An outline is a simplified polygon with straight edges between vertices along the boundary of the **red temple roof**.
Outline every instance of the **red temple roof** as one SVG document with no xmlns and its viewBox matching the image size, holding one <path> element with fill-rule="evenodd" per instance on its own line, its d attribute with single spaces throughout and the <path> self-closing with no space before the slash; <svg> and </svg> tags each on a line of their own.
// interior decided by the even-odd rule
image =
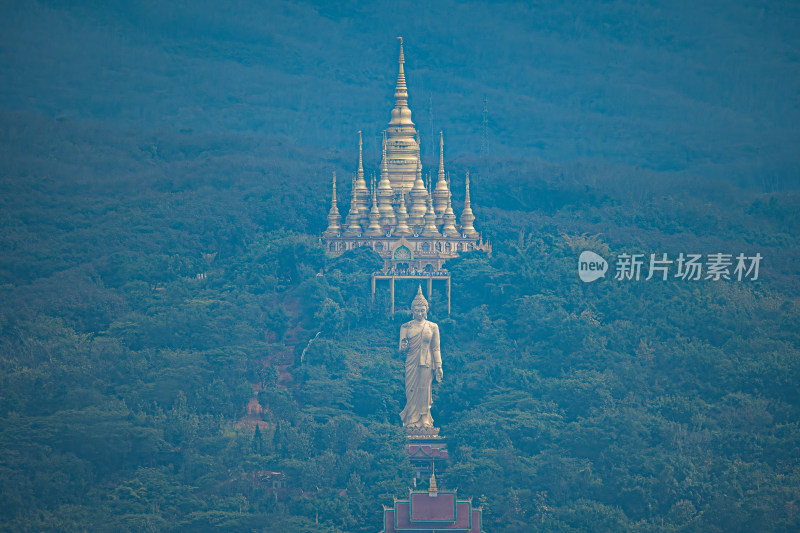
<svg viewBox="0 0 800 533">
<path fill-rule="evenodd" d="M 395 500 L 393 508 L 384 508 L 384 530 L 380 533 L 423 532 L 445 532 L 449 531 L 467 533 L 482 533 L 482 510 L 474 509 L 470 500 L 458 500 L 455 491 L 429 492 L 419 492 L 415 491 L 410 493 L 409 499 Z"/>
<path fill-rule="evenodd" d="M 446 448 L 427 445 L 408 445 L 408 452 L 412 459 L 424 458 L 427 459 L 433 458 L 434 459 L 448 459 L 448 453 Z"/>
</svg>

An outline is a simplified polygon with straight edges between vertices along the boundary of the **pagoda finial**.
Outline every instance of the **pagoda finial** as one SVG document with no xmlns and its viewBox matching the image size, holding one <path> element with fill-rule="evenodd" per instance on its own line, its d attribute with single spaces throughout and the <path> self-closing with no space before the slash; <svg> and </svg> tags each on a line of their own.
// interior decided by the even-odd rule
<svg viewBox="0 0 800 533">
<path fill-rule="evenodd" d="M 383 235 L 383 229 L 380 223 L 381 216 L 378 208 L 377 193 L 377 188 L 374 173 L 371 180 L 372 194 L 371 193 L 372 203 L 371 208 L 368 215 L 369 225 L 364 233 L 365 236 L 377 237 Z"/>
<path fill-rule="evenodd" d="M 402 191 L 399 195 L 400 201 L 397 211 L 396 218 L 397 222 L 393 234 L 400 236 L 407 236 L 413 234 L 407 223 L 409 218 L 406 208 L 405 197 Z"/>
<path fill-rule="evenodd" d="M 466 171 L 465 184 L 465 206 L 470 206 L 470 185 L 469 170 Z"/>
<path fill-rule="evenodd" d="M 402 37 L 398 37 L 400 40 L 400 49 L 398 65 L 398 74 L 395 92 L 395 107 L 392 112 L 391 119 L 389 125 L 394 126 L 409 126 L 413 128 L 414 125 L 411 119 L 411 111 L 408 107 L 408 93 L 404 69 L 404 58 Z M 413 134 L 413 129 L 409 134 Z"/>
<path fill-rule="evenodd" d="M 438 173 L 438 179 L 433 193 L 434 203 L 434 207 L 437 217 L 437 225 L 442 223 L 442 217 L 446 209 L 449 195 L 449 190 L 444 167 L 443 144 L 443 132 L 440 130 L 440 159 Z"/>
<path fill-rule="evenodd" d="M 336 174 L 335 169 L 332 174 L 332 194 L 331 207 L 332 209 L 337 208 L 336 187 Z"/>
<path fill-rule="evenodd" d="M 428 492 L 434 494 L 438 492 L 438 489 L 435 476 L 435 468 L 433 462 L 431 465 L 431 476 L 429 485 Z"/>
<path fill-rule="evenodd" d="M 395 94 L 396 102 L 396 106 L 406 106 L 408 96 L 406 82 L 404 72 L 404 63 L 403 40 L 402 36 L 397 36 L 400 41 L 399 64 L 399 68 Z"/>
<path fill-rule="evenodd" d="M 358 212 L 358 204 L 357 200 L 356 187 L 357 179 L 355 175 L 353 175 L 351 181 L 351 210 Z"/>
<path fill-rule="evenodd" d="M 409 225 L 414 226 L 419 226 L 420 230 L 424 224 L 424 218 L 426 211 L 427 192 L 422 176 L 422 170 L 421 159 L 417 151 L 416 176 L 409 194 L 411 203 L 409 211 L 410 216 L 409 221 Z M 417 150 L 419 149 L 419 143 L 417 140 Z"/>
<path fill-rule="evenodd" d="M 430 191 L 428 191 L 427 200 L 427 206 L 426 213 L 424 217 L 425 225 L 421 234 L 423 237 L 440 237 L 440 234 L 436 226 L 436 215 L 433 206 L 432 197 Z"/>
<path fill-rule="evenodd" d="M 353 174 L 351 189 L 351 202 L 347 217 L 346 218 L 346 228 L 343 235 L 349 237 L 358 236 L 363 232 L 359 222 L 362 215 L 359 209 L 356 186 L 356 176 Z"/>
<path fill-rule="evenodd" d="M 359 153 L 358 160 L 358 165 L 354 187 L 354 189 L 359 209 L 360 222 L 365 223 L 369 210 L 369 198 L 370 196 L 368 187 L 364 177 L 363 162 L 363 153 L 362 133 L 359 129 L 358 134 L 359 137 L 358 142 Z"/>
<path fill-rule="evenodd" d="M 392 203 L 394 193 L 389 178 L 386 144 L 386 136 L 384 131 L 382 142 L 382 156 L 380 172 L 380 177 L 377 189 L 378 205 L 381 218 L 381 224 L 385 230 L 389 230 L 396 224 L 396 217 Z"/>
<path fill-rule="evenodd" d="M 359 149 L 358 172 L 359 177 L 363 179 L 364 174 L 363 165 L 363 158 L 362 149 L 363 145 L 362 140 L 362 132 L 360 129 L 358 132 L 359 137 L 359 141 L 358 145 Z"/>
<path fill-rule="evenodd" d="M 439 171 L 439 175 L 443 177 L 445 172 L 444 169 L 443 146 L 443 131 L 440 130 L 440 154 Z"/>
<path fill-rule="evenodd" d="M 336 188 L 336 174 L 333 170 L 332 185 L 332 193 L 331 206 L 327 217 L 328 223 L 328 227 L 323 234 L 327 237 L 333 237 L 337 235 L 341 232 L 340 216 L 337 205 Z"/>
<path fill-rule="evenodd" d="M 443 223 L 442 234 L 448 237 L 458 237 L 460 234 L 455 226 L 456 221 L 456 217 L 452 208 L 452 202 L 450 189 L 448 188 L 445 213 L 442 216 Z"/>
<path fill-rule="evenodd" d="M 475 218 L 471 209 L 470 190 L 470 183 L 469 172 L 467 169 L 466 174 L 465 195 L 464 208 L 461 215 L 460 220 L 462 228 L 461 227 L 461 232 L 468 237 L 474 237 L 477 233 L 473 225 Z"/>
<path fill-rule="evenodd" d="M 381 172 L 384 173 L 388 173 L 388 165 L 386 155 L 387 155 L 386 146 L 387 139 L 386 138 L 386 133 L 384 130 L 382 138 L 382 149 Z M 387 178 L 388 180 L 388 175 Z"/>
</svg>

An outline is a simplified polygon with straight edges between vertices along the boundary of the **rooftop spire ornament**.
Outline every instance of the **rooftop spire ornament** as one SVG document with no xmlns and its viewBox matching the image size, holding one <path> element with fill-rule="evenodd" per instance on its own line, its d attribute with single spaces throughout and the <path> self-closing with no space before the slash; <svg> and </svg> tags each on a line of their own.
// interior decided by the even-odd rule
<svg viewBox="0 0 800 533">
<path fill-rule="evenodd" d="M 333 170 L 332 183 L 332 189 L 331 206 L 327 217 L 328 223 L 328 227 L 324 234 L 325 236 L 332 237 L 341 233 L 340 216 L 337 205 L 336 190 L 336 174 Z"/>
<path fill-rule="evenodd" d="M 407 107 L 408 99 L 408 95 L 404 70 L 403 36 L 398 36 L 400 43 L 400 47 L 398 63 L 399 64 L 398 75 L 395 92 L 396 108 Z M 408 117 L 410 121 L 410 110 Z"/>
<path fill-rule="evenodd" d="M 439 237 L 441 236 L 435 224 L 436 216 L 434 211 L 432 198 L 430 192 L 428 192 L 427 199 L 427 208 L 425 216 L 425 225 L 422 232 L 422 236 L 427 237 Z"/>
<path fill-rule="evenodd" d="M 381 224 L 385 227 L 390 227 L 395 225 L 396 221 L 395 213 L 392 203 L 394 192 L 388 177 L 388 170 L 386 144 L 386 137 L 384 132 L 382 143 L 382 155 L 380 173 L 380 179 L 378 185 L 378 192 L 377 192 L 379 211 L 381 215 Z"/>
<path fill-rule="evenodd" d="M 411 200 L 409 224 L 420 229 L 424 223 L 424 218 L 426 211 L 427 190 L 422 179 L 422 167 L 420 158 L 418 154 L 417 161 L 416 178 L 413 186 L 409 194 Z M 419 146 L 419 141 L 416 145 Z"/>
<path fill-rule="evenodd" d="M 383 231 L 380 222 L 380 213 L 377 206 L 376 186 L 374 174 L 371 181 L 372 191 L 372 205 L 368 215 L 369 221 L 369 225 L 367 229 L 364 233 L 365 236 L 374 237 L 379 237 L 383 235 Z"/>
<path fill-rule="evenodd" d="M 460 218 L 461 226 L 461 232 L 468 237 L 472 237 L 478 234 L 473 225 L 475 217 L 471 209 L 470 190 L 470 181 L 469 170 L 466 171 L 465 186 L 465 195 L 464 208 Z"/>
<path fill-rule="evenodd" d="M 433 193 L 434 207 L 437 217 L 437 225 L 441 225 L 443 223 L 442 218 L 446 209 L 449 192 L 444 165 L 443 144 L 443 132 L 440 130 L 440 154 L 438 174 L 438 179 Z"/>
<path fill-rule="evenodd" d="M 438 492 L 438 491 L 433 462 L 431 465 L 431 474 L 428 491 L 429 493 L 434 494 Z"/>
<path fill-rule="evenodd" d="M 400 193 L 400 204 L 397 211 L 397 223 L 394 232 L 395 235 L 402 236 L 407 236 L 413 234 L 407 223 L 409 217 L 406 208 L 404 194 Z"/>
<path fill-rule="evenodd" d="M 354 174 L 352 181 L 350 209 L 346 218 L 346 229 L 342 236 L 349 237 L 356 237 L 361 235 L 362 229 L 360 225 L 360 220 L 361 216 L 357 201 L 357 197 L 355 189 L 356 187 L 356 178 Z"/>
<path fill-rule="evenodd" d="M 451 193 L 448 185 L 446 209 L 442 216 L 443 222 L 442 234 L 448 237 L 458 237 L 460 234 L 455 226 L 456 218 L 452 208 Z"/>
<path fill-rule="evenodd" d="M 364 177 L 363 160 L 363 153 L 362 132 L 358 130 L 358 165 L 355 184 L 355 193 L 359 208 L 360 222 L 362 223 L 366 222 L 367 217 L 369 210 L 369 198 L 370 194 Z"/>
</svg>

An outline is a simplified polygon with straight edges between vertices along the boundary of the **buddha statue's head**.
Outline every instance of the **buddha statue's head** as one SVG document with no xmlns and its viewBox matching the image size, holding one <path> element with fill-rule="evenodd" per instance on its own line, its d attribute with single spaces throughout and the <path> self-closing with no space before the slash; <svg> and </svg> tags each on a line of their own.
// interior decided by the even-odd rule
<svg viewBox="0 0 800 533">
<path fill-rule="evenodd" d="M 418 292 L 411 304 L 411 308 L 414 319 L 420 321 L 426 319 L 429 305 L 422 293 L 421 284 L 418 288 Z"/>
</svg>

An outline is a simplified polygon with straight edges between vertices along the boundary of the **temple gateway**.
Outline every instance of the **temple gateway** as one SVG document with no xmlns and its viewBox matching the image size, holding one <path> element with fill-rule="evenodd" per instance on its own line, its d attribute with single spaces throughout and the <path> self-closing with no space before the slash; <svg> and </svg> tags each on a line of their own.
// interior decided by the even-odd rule
<svg viewBox="0 0 800 533">
<path fill-rule="evenodd" d="M 384 275 L 412 273 L 425 275 L 442 274 L 443 263 L 465 251 L 480 250 L 491 253 L 491 246 L 474 227 L 475 216 L 471 210 L 469 172 L 465 177 L 465 203 L 457 221 L 451 198 L 451 182 L 445 169 L 443 136 L 440 131 L 440 148 L 438 174 L 435 184 L 424 182 L 420 155 L 420 137 L 411 118 L 404 69 L 403 43 L 400 37 L 399 70 L 395 92 L 395 105 L 383 137 L 379 181 L 373 176 L 368 187 L 364 171 L 361 132 L 359 131 L 359 153 L 357 170 L 353 175 L 349 209 L 343 224 L 337 205 L 335 172 L 332 181 L 332 195 L 327 228 L 322 235 L 327 251 L 335 255 L 362 246 L 369 246 L 384 259 Z"/>
</svg>

